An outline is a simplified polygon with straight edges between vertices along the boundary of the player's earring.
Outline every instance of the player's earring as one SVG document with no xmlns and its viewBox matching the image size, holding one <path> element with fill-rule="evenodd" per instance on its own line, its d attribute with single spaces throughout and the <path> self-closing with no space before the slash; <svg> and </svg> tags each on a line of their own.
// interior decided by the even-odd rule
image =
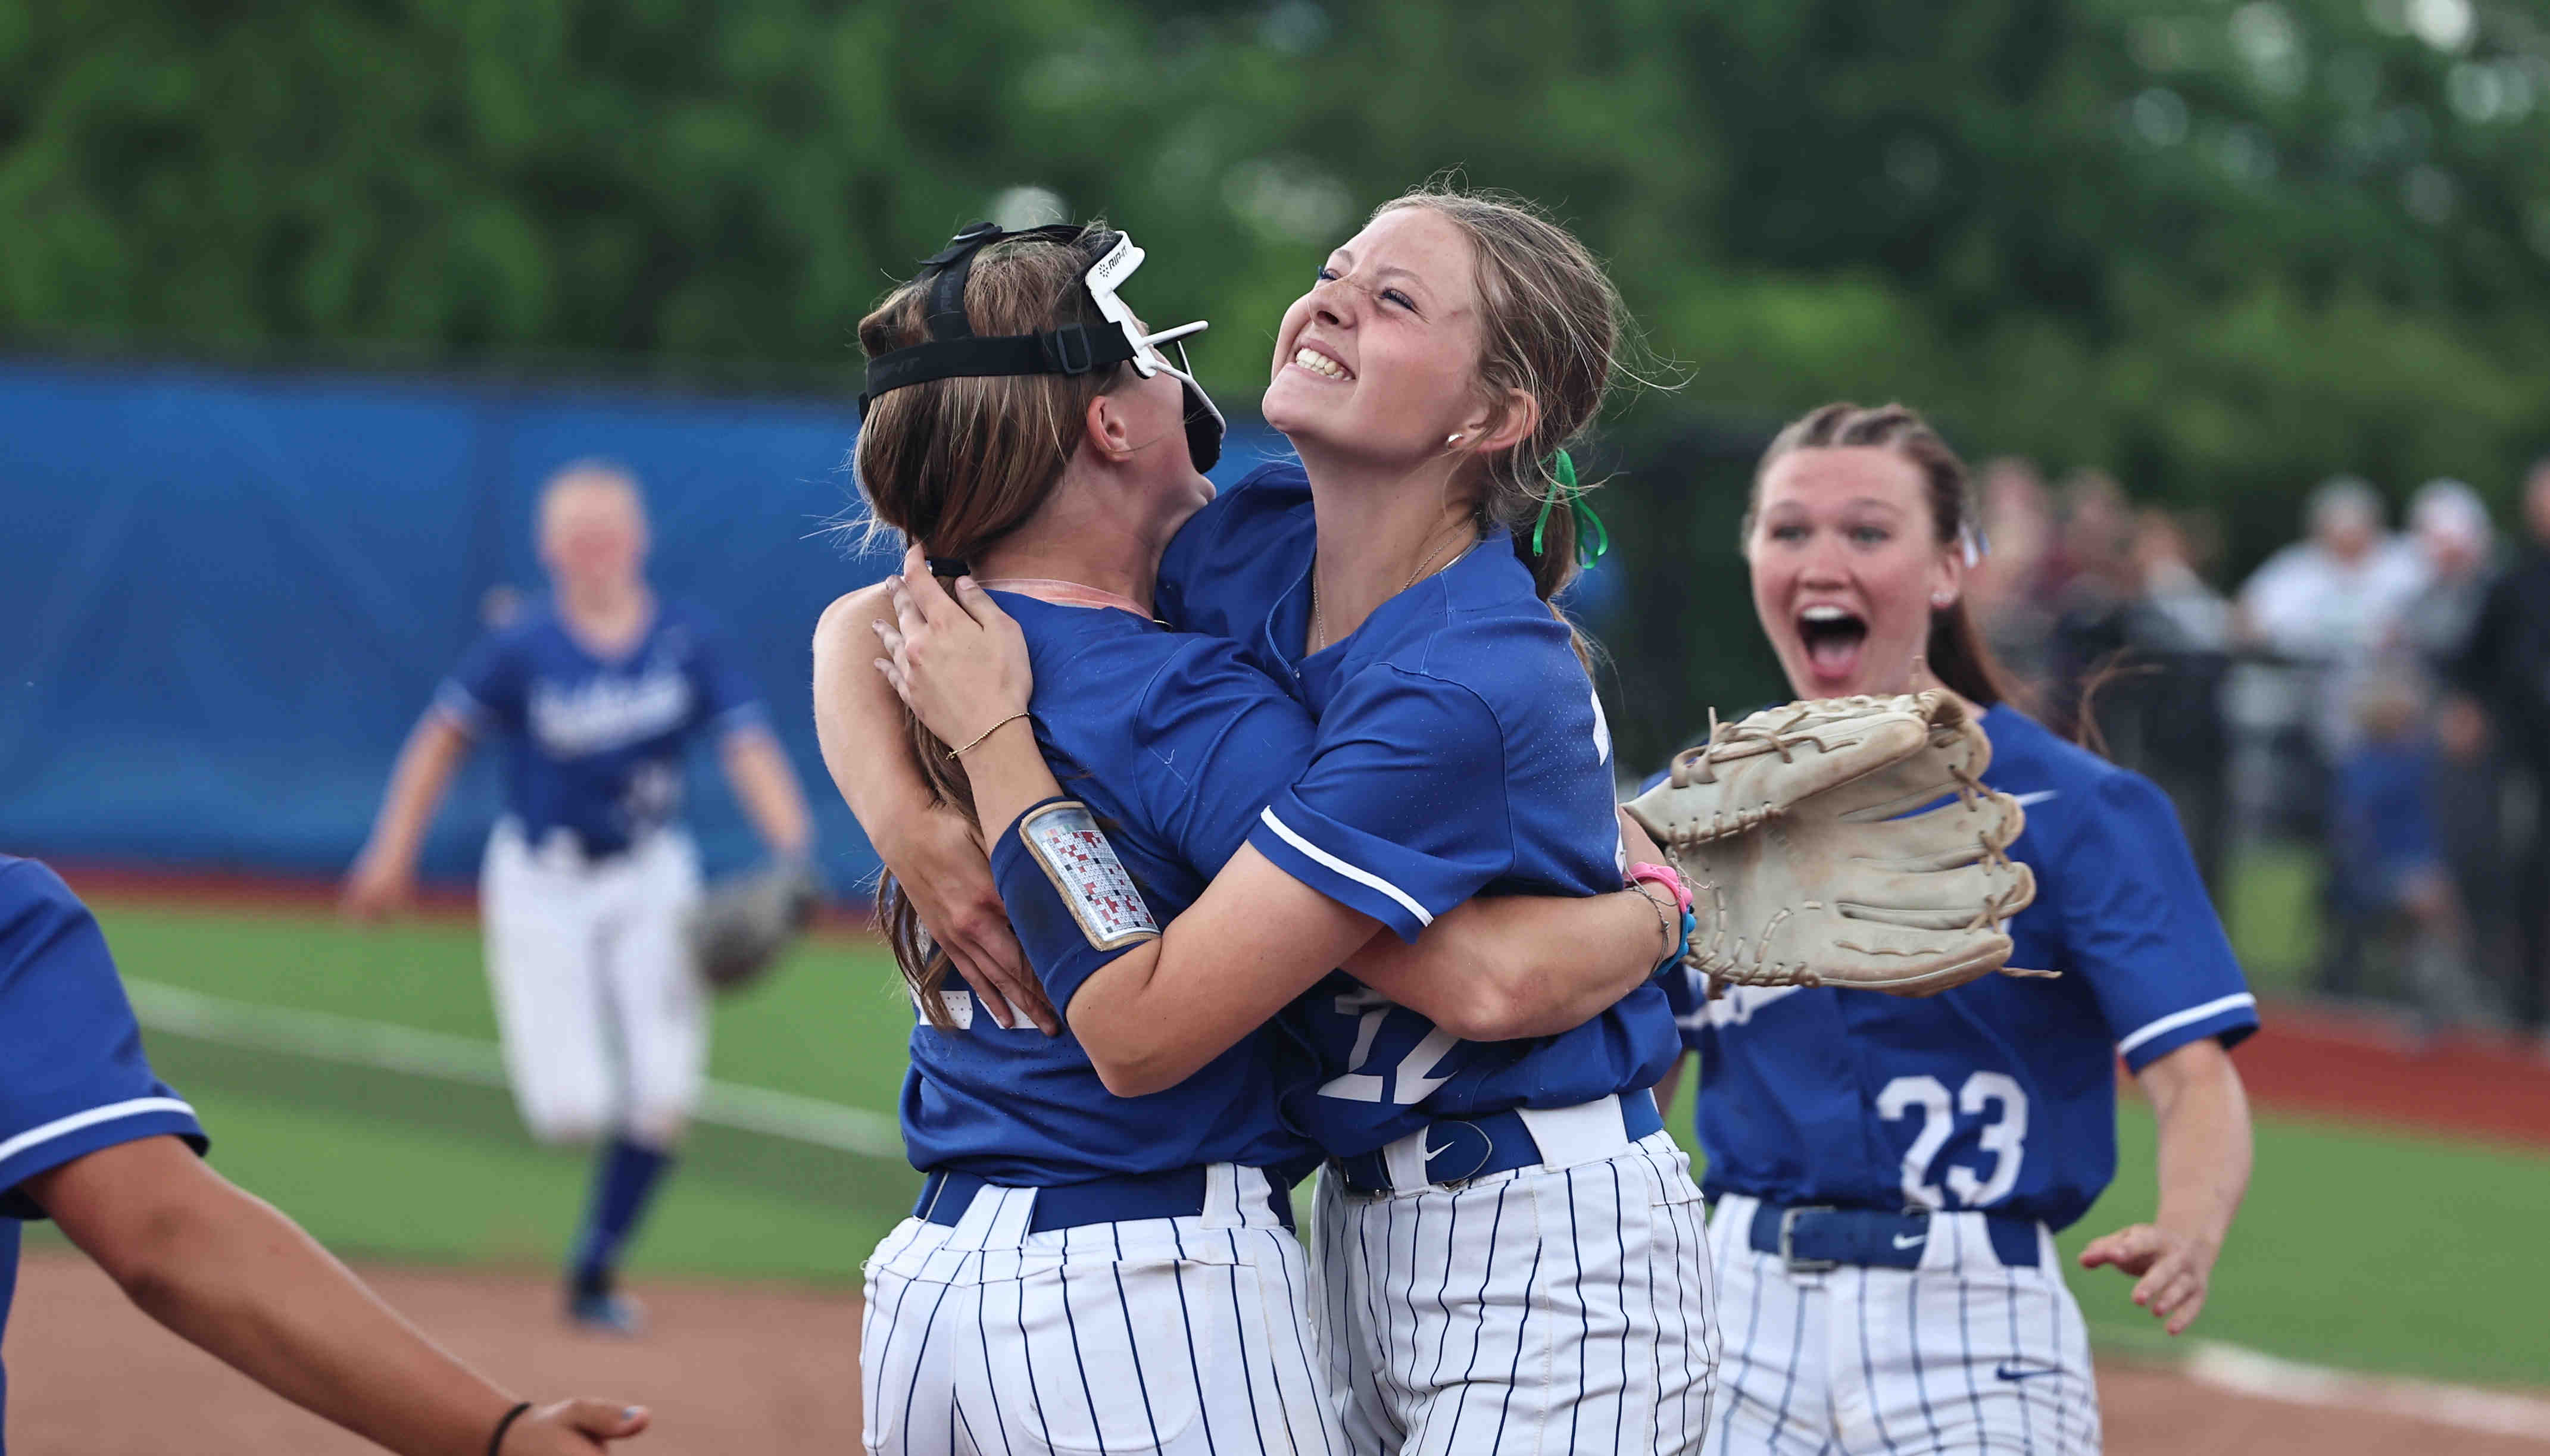
<svg viewBox="0 0 2550 1456">
<path fill-rule="evenodd" d="M 1930 600 L 1934 609 L 1944 610 L 1953 604 L 1954 598 L 1951 593 L 1934 593 Z"/>
<path fill-rule="evenodd" d="M 1446 443 L 1447 447 L 1458 443 L 1462 437 L 1459 433 L 1454 433 L 1446 437 Z"/>
</svg>

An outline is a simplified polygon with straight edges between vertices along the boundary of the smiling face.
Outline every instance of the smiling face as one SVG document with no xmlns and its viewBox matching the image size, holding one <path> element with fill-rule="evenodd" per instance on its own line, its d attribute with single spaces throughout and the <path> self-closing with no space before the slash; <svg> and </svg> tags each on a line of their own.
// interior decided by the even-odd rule
<svg viewBox="0 0 2550 1456">
<path fill-rule="evenodd" d="M 1924 475 L 1912 461 L 1887 447 L 1804 447 L 1777 457 L 1762 478 L 1754 521 L 1745 545 L 1757 615 L 1798 697 L 1807 698 L 1896 694 L 1912 688 L 1915 665 L 1927 642 L 1933 608 L 1953 601 L 1962 584 L 1962 562 L 1953 546 L 1938 542 Z"/>
<path fill-rule="evenodd" d="M 1312 289 L 1288 309 L 1278 334 L 1271 379 L 1261 405 L 1266 422 L 1304 450 L 1324 450 L 1371 461 L 1409 464 L 1441 453 L 1448 434 L 1479 428 L 1487 409 L 1478 381 L 1482 335 L 1476 251 L 1459 227 L 1434 209 L 1414 204 L 1385 211 L 1328 257 Z"/>
</svg>

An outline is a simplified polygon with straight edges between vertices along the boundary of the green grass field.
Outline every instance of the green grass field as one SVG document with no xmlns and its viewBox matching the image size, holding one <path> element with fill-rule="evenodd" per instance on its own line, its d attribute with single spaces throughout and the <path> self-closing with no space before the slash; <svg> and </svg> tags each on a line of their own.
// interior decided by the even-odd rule
<svg viewBox="0 0 2550 1456">
<path fill-rule="evenodd" d="M 2267 1116 L 2260 1121 L 2257 1176 L 2200 1332 L 2278 1353 L 2336 1365 L 2497 1383 L 2550 1387 L 2550 1342 L 2540 1338 L 2540 1310 L 2550 1307 L 2550 1261 L 2539 1257 L 2534 1233 L 2550 1198 L 2550 1155 Z M 547 1267 L 568 1237 L 583 1191 L 584 1159 L 530 1143 L 501 1091 L 303 1060 L 152 1032 L 152 1058 L 205 1116 L 223 1171 L 285 1208 L 328 1243 L 351 1252 L 413 1259 Z M 360 931 L 316 917 L 237 914 L 109 899 L 97 908 L 126 974 L 239 1001 L 321 1012 L 489 1040 L 495 1033 L 471 927 L 412 923 Z M 636 1254 L 635 1271 L 838 1282 L 852 1280 L 865 1253 L 908 1205 L 918 1177 L 901 1164 L 733 1129 L 702 1126 Z M 900 1083 L 911 1014 L 882 955 L 836 940 L 800 949 L 780 977 L 720 1009 L 712 1073 L 723 1079 L 891 1114 Z M 2130 1103 L 2122 1116 L 2122 1171 L 2105 1201 L 2061 1240 L 2069 1253 L 2096 1233 L 2149 1215 L 2153 1201 L 2151 1120 Z M 2111 1272 L 2072 1273 L 2097 1338 L 2116 1348 L 2152 1349 L 2161 1340 Z"/>
</svg>

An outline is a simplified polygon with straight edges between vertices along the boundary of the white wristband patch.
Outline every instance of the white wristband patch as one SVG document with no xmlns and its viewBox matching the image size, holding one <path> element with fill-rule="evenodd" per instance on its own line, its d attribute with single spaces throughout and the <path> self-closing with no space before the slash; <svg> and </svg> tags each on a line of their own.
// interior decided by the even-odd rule
<svg viewBox="0 0 2550 1456">
<path fill-rule="evenodd" d="M 1158 925 L 1136 886 L 1085 805 L 1061 800 L 1028 814 L 1021 824 L 1021 835 L 1075 918 L 1091 947 L 1102 950 L 1120 949 L 1158 934 Z"/>
</svg>

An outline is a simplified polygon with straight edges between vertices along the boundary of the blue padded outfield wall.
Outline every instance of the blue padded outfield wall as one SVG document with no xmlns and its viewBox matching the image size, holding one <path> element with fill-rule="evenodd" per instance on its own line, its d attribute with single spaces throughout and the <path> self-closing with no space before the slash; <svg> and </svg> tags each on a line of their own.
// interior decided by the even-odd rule
<svg viewBox="0 0 2550 1456">
<path fill-rule="evenodd" d="M 559 464 L 594 455 L 627 464 L 643 483 L 653 521 L 655 585 L 715 611 L 764 696 L 817 813 L 822 860 L 842 892 L 874 871 L 874 857 L 820 766 L 809 709 L 809 637 L 822 606 L 893 565 L 888 556 L 855 557 L 826 530 L 852 502 L 846 462 L 856 419 L 847 400 L 727 397 L 625 387 L 540 386 L 207 368 L 0 363 L 0 850 L 70 858 L 327 873 L 342 870 L 361 843 L 397 750 L 442 675 L 474 636 L 493 590 L 541 591 L 530 531 L 536 490 Z M 426 856 L 430 878 L 468 878 L 496 807 L 495 754 L 479 752 L 438 821 Z M 692 815 L 713 871 L 753 859 L 753 838 L 705 750 L 692 767 Z M 1243 425 L 1215 475 L 1226 483 L 1284 442 Z"/>
</svg>

